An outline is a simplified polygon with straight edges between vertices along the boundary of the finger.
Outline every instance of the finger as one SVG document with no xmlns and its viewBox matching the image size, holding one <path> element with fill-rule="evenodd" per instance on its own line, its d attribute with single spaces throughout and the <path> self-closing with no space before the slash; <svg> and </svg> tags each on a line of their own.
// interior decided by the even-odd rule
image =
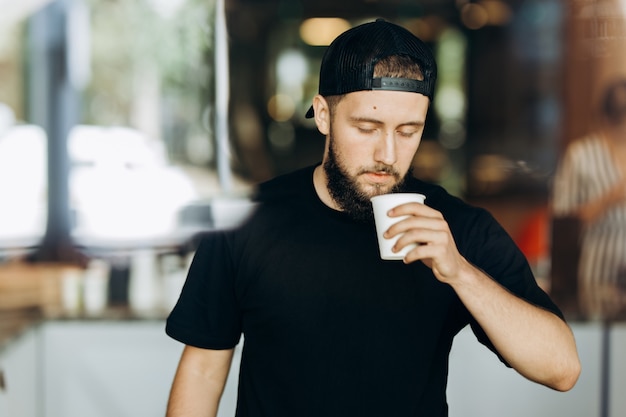
<svg viewBox="0 0 626 417">
<path fill-rule="evenodd" d="M 449 270 L 454 266 L 453 258 L 450 258 L 448 250 L 443 245 L 429 244 L 416 245 L 417 246 L 407 253 L 403 261 L 407 264 L 418 261 L 422 261 L 435 272 L 435 268 L 440 274 L 443 270 L 443 276 L 450 274 Z"/>
<path fill-rule="evenodd" d="M 433 217 L 435 218 L 442 217 L 441 213 L 421 203 L 414 203 L 406 203 L 393 208 L 387 213 L 391 217 L 395 217 L 407 215 Z"/>
<path fill-rule="evenodd" d="M 401 250 L 405 247 L 412 244 L 423 245 L 439 245 L 444 246 L 448 244 L 449 240 L 447 239 L 447 235 L 445 231 L 426 229 L 412 229 L 402 234 L 401 233 L 393 248 L 396 252 Z"/>
<path fill-rule="evenodd" d="M 436 258 L 437 254 L 437 250 L 432 245 L 426 244 L 421 244 L 416 246 L 411 250 L 407 253 L 403 260 L 407 264 L 412 263 L 417 261 L 421 261 L 425 263 L 428 267 L 432 268 Z"/>
<path fill-rule="evenodd" d="M 400 220 L 389 227 L 389 229 L 384 233 L 385 238 L 392 238 L 397 235 L 409 232 L 415 230 L 422 230 L 441 231 L 448 232 L 448 224 L 441 218 L 435 218 L 419 216 L 409 216 L 404 219 Z"/>
</svg>

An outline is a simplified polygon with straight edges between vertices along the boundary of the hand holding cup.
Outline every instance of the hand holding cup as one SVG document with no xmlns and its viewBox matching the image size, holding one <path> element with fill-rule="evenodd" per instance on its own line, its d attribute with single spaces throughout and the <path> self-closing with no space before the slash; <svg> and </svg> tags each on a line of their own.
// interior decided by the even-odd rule
<svg viewBox="0 0 626 417">
<path fill-rule="evenodd" d="M 403 204 L 410 203 L 419 203 L 423 204 L 425 200 L 425 196 L 417 193 L 392 193 L 390 194 L 385 194 L 372 197 L 371 200 L 373 207 L 375 221 L 381 259 L 388 260 L 402 260 L 410 250 L 414 248 L 417 244 L 408 245 L 398 252 L 393 252 L 392 248 L 401 235 L 397 235 L 390 239 L 383 238 L 384 233 L 394 224 L 406 218 L 408 216 L 392 217 L 388 217 L 388 212 L 392 209 Z"/>
</svg>

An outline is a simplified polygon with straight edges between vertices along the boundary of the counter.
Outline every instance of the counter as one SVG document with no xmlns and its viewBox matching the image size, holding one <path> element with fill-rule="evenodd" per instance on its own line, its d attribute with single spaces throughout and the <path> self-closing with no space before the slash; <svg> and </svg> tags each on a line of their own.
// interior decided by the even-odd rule
<svg viewBox="0 0 626 417">
<path fill-rule="evenodd" d="M 20 336 L 23 332 L 40 323 L 44 316 L 39 308 L 34 307 L 32 308 L 24 308 L 8 310 L 0 310 L 0 352 L 11 343 L 11 341 Z"/>
<path fill-rule="evenodd" d="M 34 265 L 17 261 L 13 261 L 0 264 L 0 351 L 6 347 L 8 343 L 29 328 L 43 320 L 47 312 L 60 311 L 61 302 L 60 287 L 63 274 L 71 270 L 75 270 L 76 266 L 68 265 L 56 265 L 52 264 L 40 265 Z"/>
<path fill-rule="evenodd" d="M 83 286 L 80 280 L 85 271 L 75 265 L 53 264 L 31 264 L 19 262 L 0 264 L 0 352 L 13 340 L 28 329 L 47 321 L 69 321 L 73 320 L 88 321 L 125 321 L 148 320 L 164 320 L 168 314 L 169 308 L 153 308 L 140 312 L 134 311 L 127 306 L 104 307 L 103 309 L 93 312 L 86 311 L 80 302 L 70 311 L 64 306 L 63 293 L 64 279 L 71 275 L 79 277 L 79 281 L 75 284 L 79 290 Z"/>
</svg>

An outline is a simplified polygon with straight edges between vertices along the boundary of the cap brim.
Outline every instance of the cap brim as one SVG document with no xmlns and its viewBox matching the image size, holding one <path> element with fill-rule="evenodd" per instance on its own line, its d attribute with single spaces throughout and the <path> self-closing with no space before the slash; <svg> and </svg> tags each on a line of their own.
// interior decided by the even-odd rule
<svg viewBox="0 0 626 417">
<path fill-rule="evenodd" d="M 305 115 L 306 118 L 313 118 L 314 116 L 314 111 L 313 106 L 311 106 Z"/>
</svg>

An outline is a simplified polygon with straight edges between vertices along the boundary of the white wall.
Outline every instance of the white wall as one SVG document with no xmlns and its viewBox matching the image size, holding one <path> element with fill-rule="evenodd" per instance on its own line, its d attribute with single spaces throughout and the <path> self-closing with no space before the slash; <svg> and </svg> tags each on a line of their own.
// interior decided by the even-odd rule
<svg viewBox="0 0 626 417">
<path fill-rule="evenodd" d="M 611 351 L 610 372 L 610 382 L 611 390 L 610 399 L 609 416 L 614 417 L 626 416 L 626 394 L 625 390 L 626 384 L 626 323 L 622 323 L 614 327 L 611 336 Z"/>
<path fill-rule="evenodd" d="M 572 326 L 577 342 L 583 368 L 579 381 L 571 391 L 564 393 L 558 392 L 528 381 L 511 369 L 504 366 L 494 354 L 478 343 L 469 329 L 465 329 L 457 336 L 451 353 L 448 392 L 450 417 L 472 416 L 489 417 L 529 417 L 553 417 L 557 416 L 580 417 L 592 417 L 600 415 L 600 377 L 601 327 L 597 324 L 576 324 Z M 615 411 L 611 416 L 616 417 L 623 416 L 626 407 L 620 406 L 621 414 L 617 413 L 618 404 L 614 403 Z M 622 365 L 622 370 L 615 369 L 616 373 L 621 373 L 622 385 L 626 376 L 626 371 Z M 622 352 L 626 345 L 622 335 Z M 614 384 L 613 389 L 614 397 L 618 394 Z"/>
<path fill-rule="evenodd" d="M 0 393 L 0 417 L 33 417 L 38 415 L 41 404 L 32 398 L 38 398 L 41 391 L 39 380 L 38 341 L 38 333 L 36 327 L 21 335 L 0 353 L 0 370 L 2 370 L 5 387 Z"/>
<path fill-rule="evenodd" d="M 45 391 L 42 399 L 44 406 L 43 417 L 109 417 L 164 416 L 169 393 L 183 345 L 166 336 L 164 321 L 60 321 L 46 323 L 42 329 L 42 336 Z M 224 395 L 224 400 L 218 417 L 234 416 L 240 355 L 238 347 Z"/>
<path fill-rule="evenodd" d="M 45 390 L 42 399 L 44 411 L 42 417 L 109 417 L 164 416 L 168 393 L 183 346 L 165 336 L 162 321 L 61 321 L 47 323 L 42 327 L 43 375 Z"/>
</svg>

